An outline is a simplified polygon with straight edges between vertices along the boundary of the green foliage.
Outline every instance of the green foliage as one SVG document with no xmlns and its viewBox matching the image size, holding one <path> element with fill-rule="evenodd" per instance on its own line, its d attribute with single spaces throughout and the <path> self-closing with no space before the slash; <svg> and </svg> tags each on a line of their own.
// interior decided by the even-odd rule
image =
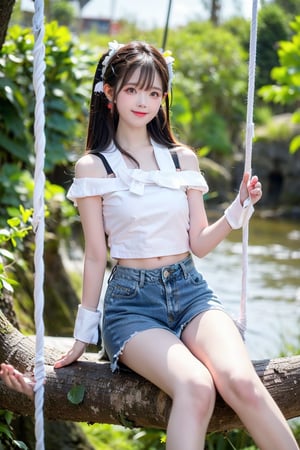
<svg viewBox="0 0 300 450">
<path fill-rule="evenodd" d="M 13 210 L 16 215 L 7 220 L 7 227 L 0 229 L 0 292 L 4 289 L 10 292 L 13 292 L 13 286 L 19 284 L 9 274 L 12 270 L 14 264 L 18 264 L 22 268 L 26 268 L 26 263 L 24 259 L 20 257 L 16 258 L 15 251 L 21 249 L 23 244 L 22 241 L 32 229 L 31 222 L 32 210 L 27 210 L 21 205 L 18 211 Z"/>
<path fill-rule="evenodd" d="M 25 260 L 22 256 L 24 249 L 23 239 L 32 231 L 31 223 L 33 211 L 31 207 L 34 186 L 33 181 L 29 172 L 25 171 L 21 173 L 12 171 L 11 175 L 12 179 L 8 180 L 2 178 L 4 182 L 2 205 L 3 214 L 0 223 L 1 228 L 0 231 L 0 291 L 4 288 L 12 293 L 13 287 L 17 283 L 11 276 L 13 266 L 16 264 L 24 270 L 27 264 Z M 55 223 L 55 233 L 59 233 L 60 237 L 68 237 L 70 230 L 69 226 L 75 215 L 73 206 L 65 197 L 65 189 L 46 181 L 45 188 L 45 220 L 50 222 L 47 226 L 50 230 L 53 226 L 51 222 L 56 210 L 59 210 L 61 218 L 58 223 Z M 14 184 L 14 192 L 13 201 L 10 202 L 9 187 Z M 20 198 L 24 200 L 23 205 L 16 205 L 16 198 Z M 9 218 L 5 221 L 5 219 L 8 213 Z M 11 169 L 12 165 L 6 165 Z M 8 187 L 6 192 L 5 185 Z"/>
<path fill-rule="evenodd" d="M 222 433 L 211 433 L 207 435 L 206 441 L 205 450 L 257 450 L 257 448 L 254 443 L 252 439 L 247 432 L 243 430 L 237 429 Z"/>
<path fill-rule="evenodd" d="M 74 6 L 67 1 L 61 0 L 57 0 L 51 3 L 53 4 L 51 5 L 53 20 L 55 20 L 61 25 L 70 26 L 72 23 L 75 17 L 75 10 Z"/>
<path fill-rule="evenodd" d="M 279 58 L 280 66 L 272 69 L 271 75 L 272 79 L 276 81 L 276 85 L 266 85 L 259 90 L 259 95 L 267 102 L 279 103 L 284 105 L 289 104 L 295 106 L 299 104 L 300 96 L 300 16 L 297 16 L 291 24 L 294 33 L 290 41 L 281 41 L 279 44 L 278 54 Z M 300 148 L 300 136 L 295 136 L 290 143 L 290 151 L 293 153 Z M 299 109 L 294 112 L 293 118 L 294 123 L 300 123 L 300 111 Z"/>
<path fill-rule="evenodd" d="M 91 444 L 98 450 L 113 450 L 117 448 L 121 450 L 165 450 L 166 434 L 163 430 L 149 429 L 130 429 L 120 426 L 104 424 L 98 424 L 90 425 L 82 423 L 81 425 Z M 205 450 L 258 450 L 252 439 L 247 432 L 243 430 L 236 429 L 223 433 L 209 433 L 206 438 L 205 445 Z"/>
<path fill-rule="evenodd" d="M 270 73 L 273 67 L 278 66 L 278 58 L 277 49 L 279 40 L 286 40 L 289 36 L 288 20 L 283 10 L 278 5 L 272 4 L 268 4 L 261 9 L 259 13 L 257 40 L 257 65 L 256 86 L 259 88 L 270 83 Z"/>
<path fill-rule="evenodd" d="M 240 43 L 245 51 L 248 52 L 249 48 L 250 32 L 250 21 L 242 17 L 234 17 L 227 19 L 223 26 L 226 30 L 230 31 L 230 33 L 237 37 Z"/>
<path fill-rule="evenodd" d="M 34 187 L 34 181 L 29 171 L 25 170 L 21 170 L 18 164 L 12 164 L 5 163 L 0 170 L 0 226 L 5 226 L 6 222 L 7 210 L 11 217 L 19 214 L 19 204 L 21 203 L 25 209 L 31 210 L 32 206 Z M 67 231 L 67 227 L 74 218 L 74 207 L 65 197 L 65 190 L 63 187 L 53 184 L 46 180 L 44 193 L 46 208 L 45 214 L 46 218 L 55 210 L 59 209 L 61 213 L 61 219 L 59 224 L 57 224 L 56 232 L 59 232 L 61 236 L 65 236 Z"/>
<path fill-rule="evenodd" d="M 166 436 L 164 431 L 152 429 L 131 429 L 116 425 L 100 424 L 89 425 L 82 423 L 81 425 L 91 444 L 98 450 L 161 450 L 165 449 L 165 442 Z"/>
<path fill-rule="evenodd" d="M 291 420 L 290 423 L 291 428 L 298 444 L 299 446 L 300 444 L 300 419 L 298 418 Z M 299 352 L 299 349 L 298 350 Z"/>
<path fill-rule="evenodd" d="M 13 436 L 13 431 L 11 426 L 11 422 L 13 418 L 13 413 L 5 410 L 0 410 L 0 450 L 19 449 L 27 450 L 29 448 L 21 441 L 15 440 Z"/>
<path fill-rule="evenodd" d="M 246 96 L 247 84 L 247 57 L 237 38 L 228 31 L 221 27 L 215 28 L 209 23 L 192 23 L 170 37 L 170 46 L 175 57 L 174 104 L 172 108 L 174 128 L 182 140 L 185 140 L 195 147 L 207 146 L 216 154 L 228 154 L 239 133 L 245 117 L 245 104 L 243 100 Z"/>
<path fill-rule="evenodd" d="M 56 164 L 64 163 L 73 156 L 65 153 L 74 147 L 74 141 L 82 131 L 82 126 L 85 122 L 86 111 L 83 107 L 88 95 L 87 80 L 90 84 L 90 67 L 94 61 L 88 49 L 80 47 L 66 27 L 59 27 L 55 21 L 46 25 L 45 29 L 46 67 L 45 79 L 46 95 L 45 99 L 47 148 L 46 155 L 46 169 L 51 170 Z M 33 147 L 34 97 L 32 82 L 34 39 L 30 29 L 23 29 L 17 25 L 10 28 L 6 41 L 0 54 L 0 163 L 10 163 L 18 161 L 20 166 L 32 166 L 34 160 L 32 152 Z"/>
<path fill-rule="evenodd" d="M 285 13 L 291 16 L 294 16 L 298 14 L 299 12 L 299 0 L 273 0 L 274 3 L 280 6 Z"/>
<path fill-rule="evenodd" d="M 30 208 L 33 191 L 33 181 L 31 173 L 34 165 L 33 138 L 34 109 L 35 103 L 32 81 L 34 40 L 31 31 L 20 27 L 16 25 L 10 28 L 5 44 L 0 52 L 0 226 L 5 226 L 6 208 L 13 208 L 18 212 L 20 202 L 26 208 Z M 84 106 L 87 100 L 90 88 L 91 68 L 94 62 L 90 51 L 85 47 L 79 45 L 66 27 L 59 27 L 55 21 L 46 25 L 45 33 L 46 55 L 46 78 L 45 82 L 46 94 L 45 100 L 46 124 L 46 150 L 45 169 L 46 173 L 51 171 L 59 164 L 64 164 L 75 159 L 76 143 L 83 134 L 83 127 L 85 127 L 87 110 Z M 66 225 L 74 211 L 70 203 L 65 200 L 64 189 L 47 182 L 45 192 L 46 200 L 50 210 L 54 203 L 60 207 L 63 214 L 62 220 L 56 231 L 66 233 Z"/>
</svg>

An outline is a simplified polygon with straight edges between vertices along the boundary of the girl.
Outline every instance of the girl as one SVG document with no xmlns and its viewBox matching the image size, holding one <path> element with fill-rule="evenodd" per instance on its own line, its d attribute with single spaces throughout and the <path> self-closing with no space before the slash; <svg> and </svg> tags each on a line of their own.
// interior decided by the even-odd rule
<svg viewBox="0 0 300 450">
<path fill-rule="evenodd" d="M 93 86 L 86 154 L 77 162 L 74 181 L 68 193 L 79 209 L 85 240 L 85 253 L 82 302 L 78 309 L 74 332 L 75 342 L 69 352 L 56 362 L 55 367 L 61 368 L 77 360 L 84 352 L 88 343 L 97 343 L 100 318 L 99 301 L 107 258 L 106 235 L 112 258 L 117 261 L 110 277 L 104 301 L 102 324 L 102 338 L 113 372 L 122 363 L 152 382 L 172 398 L 172 407 L 167 430 L 167 450 L 198 450 L 204 447 L 205 435 L 214 407 L 217 390 L 239 416 L 261 450 L 297 450 L 297 444 L 281 412 L 257 376 L 237 327 L 225 311 L 220 301 L 194 266 L 191 253 L 201 258 L 215 248 L 233 229 L 241 227 L 253 212 L 253 205 L 262 197 L 261 185 L 256 176 L 244 175 L 237 198 L 216 222 L 209 226 L 202 196 L 208 190 L 206 182 L 200 172 L 197 157 L 191 149 L 177 142 L 172 133 L 169 120 L 169 93 L 172 76 L 172 58 L 165 56 L 148 44 L 141 42 L 120 45 L 115 42 L 110 44 L 110 51 L 99 60 Z M 29 394 L 30 389 L 20 374 L 13 375 L 13 368 L 2 364 L 2 377 L 10 386 Z"/>
</svg>

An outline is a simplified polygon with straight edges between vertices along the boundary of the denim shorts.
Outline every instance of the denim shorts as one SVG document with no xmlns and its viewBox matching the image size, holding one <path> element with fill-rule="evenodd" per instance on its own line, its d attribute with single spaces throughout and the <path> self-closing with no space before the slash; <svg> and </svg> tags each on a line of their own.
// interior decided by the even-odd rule
<svg viewBox="0 0 300 450">
<path fill-rule="evenodd" d="M 113 269 L 109 279 L 104 301 L 102 331 L 103 344 L 111 363 L 112 372 L 118 368 L 118 359 L 128 341 L 139 332 L 155 328 L 168 330 L 180 338 L 182 332 L 188 323 L 197 315 L 211 309 L 224 310 L 220 301 L 199 272 L 195 268 L 192 257 L 189 256 L 180 262 L 153 270 L 135 269 L 117 265 Z"/>
</svg>

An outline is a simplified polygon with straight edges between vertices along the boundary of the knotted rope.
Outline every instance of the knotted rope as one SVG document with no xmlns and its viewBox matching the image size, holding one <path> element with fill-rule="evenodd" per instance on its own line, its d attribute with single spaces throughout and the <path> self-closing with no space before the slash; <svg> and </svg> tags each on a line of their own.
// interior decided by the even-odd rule
<svg viewBox="0 0 300 450">
<path fill-rule="evenodd" d="M 34 210 L 33 221 L 33 228 L 35 232 L 35 241 L 34 264 L 35 269 L 34 292 L 34 316 L 36 331 L 35 353 L 36 351 L 34 372 L 35 380 L 35 424 L 36 450 L 44 450 L 44 418 L 43 414 L 44 396 L 44 381 L 45 377 L 44 358 L 44 323 L 43 319 L 44 301 L 44 294 L 43 290 L 44 278 L 44 263 L 43 259 L 44 247 L 45 222 L 44 213 L 44 198 L 45 178 L 44 171 L 45 149 L 45 134 L 44 130 L 45 124 L 44 99 L 45 95 L 44 78 L 44 74 L 46 66 L 45 61 L 44 30 L 44 6 L 42 0 L 34 0 L 35 12 L 33 18 L 33 29 L 35 40 L 33 54 L 34 58 L 33 63 L 33 84 L 36 100 L 35 109 L 34 130 L 35 142 L 34 146 L 35 154 L 34 190 L 33 205 Z"/>
<path fill-rule="evenodd" d="M 251 174 L 252 154 L 252 143 L 254 135 L 253 110 L 254 106 L 255 80 L 256 59 L 257 37 L 257 29 L 258 9 L 257 0 L 253 0 L 252 7 L 252 15 L 250 35 L 249 55 L 248 78 L 247 112 L 246 121 L 245 155 L 244 171 Z M 246 311 L 248 280 L 248 251 L 249 229 L 249 223 L 247 222 L 243 228 L 242 251 L 242 283 L 240 309 L 240 315 L 238 321 L 239 328 L 243 336 L 246 330 L 247 324 Z"/>
</svg>

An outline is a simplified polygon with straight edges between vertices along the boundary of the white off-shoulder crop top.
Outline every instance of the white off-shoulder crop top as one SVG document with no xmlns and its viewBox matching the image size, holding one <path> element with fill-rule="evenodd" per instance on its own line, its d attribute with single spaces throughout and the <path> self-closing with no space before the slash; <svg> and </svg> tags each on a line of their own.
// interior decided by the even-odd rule
<svg viewBox="0 0 300 450">
<path fill-rule="evenodd" d="M 164 256 L 183 253 L 189 250 L 189 212 L 186 191 L 190 188 L 201 190 L 204 195 L 208 190 L 207 184 L 200 172 L 188 170 L 177 171 L 170 152 L 167 148 L 152 142 L 154 153 L 159 170 L 146 171 L 139 169 L 128 168 L 120 151 L 114 147 L 103 153 L 116 177 L 100 178 L 75 178 L 67 194 L 68 198 L 76 204 L 76 199 L 85 197 L 96 196 L 102 196 L 104 225 L 112 258 L 144 258 Z"/>
</svg>

